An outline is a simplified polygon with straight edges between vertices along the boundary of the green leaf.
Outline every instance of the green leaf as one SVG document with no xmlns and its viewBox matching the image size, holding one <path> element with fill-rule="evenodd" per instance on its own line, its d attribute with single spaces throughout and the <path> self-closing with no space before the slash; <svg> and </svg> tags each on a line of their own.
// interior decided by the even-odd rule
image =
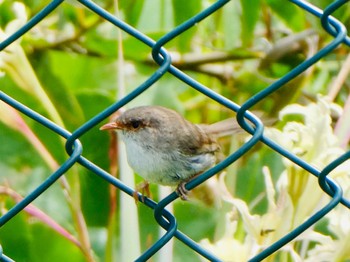
<svg viewBox="0 0 350 262">
<path fill-rule="evenodd" d="M 181 24 L 194 16 L 200 12 L 202 7 L 202 1 L 198 0 L 190 0 L 192 1 L 184 0 L 173 0 L 172 3 L 173 7 L 174 21 L 175 25 L 177 26 Z M 191 40 L 194 36 L 196 32 L 196 28 L 190 28 L 192 29 L 186 31 L 176 38 L 176 41 L 178 49 L 182 52 L 189 51 L 191 46 Z"/>
<path fill-rule="evenodd" d="M 261 12 L 261 4 L 260 0 L 252 0 L 248 1 L 244 0 L 241 0 L 242 12 L 241 20 L 242 30 L 241 34 L 242 44 L 244 46 L 251 46 L 254 39 L 254 34 L 255 28 L 260 17 L 259 16 Z"/>
<path fill-rule="evenodd" d="M 81 192 L 82 206 L 85 218 L 88 224 L 94 226 L 106 226 L 108 217 L 109 207 L 109 184 L 104 180 L 87 169 L 80 169 Z M 80 139 L 84 149 L 84 157 L 106 170 L 109 170 L 109 160 L 108 156 L 109 142 L 109 136 L 108 132 L 101 132 L 97 127 L 84 134 Z M 78 99 L 79 103 L 83 105 L 84 111 L 87 118 L 91 118 L 113 102 L 105 96 L 100 95 L 96 92 L 91 92 L 89 93 L 85 93 L 79 94 Z M 102 207 L 100 203 L 104 203 Z"/>
<path fill-rule="evenodd" d="M 285 24 L 287 26 L 295 31 L 300 31 L 304 29 L 305 27 L 305 20 L 306 16 L 305 13 L 307 12 L 292 3 L 287 1 L 271 0 L 266 0 L 266 1 L 269 6 L 273 11 Z"/>
<path fill-rule="evenodd" d="M 50 261 L 54 262 L 65 261 L 71 261 L 82 262 L 87 260 L 84 258 L 80 249 L 62 236 L 58 234 L 51 229 L 45 225 L 41 223 L 33 223 L 30 227 L 32 236 L 31 240 L 31 250 L 33 254 L 33 259 L 29 261 L 37 262 L 38 261 Z"/>
<path fill-rule="evenodd" d="M 132 0 L 126 0 L 122 1 L 119 1 L 119 6 L 122 11 L 123 9 L 123 12 L 126 18 L 126 20 L 130 25 L 135 27 L 137 24 L 141 15 L 143 9 L 144 3 L 144 1 Z"/>
<path fill-rule="evenodd" d="M 28 223 L 26 219 L 26 215 L 22 212 L 13 218 L 8 222 L 0 228 L 0 239 L 3 250 L 3 253 L 12 259 L 16 261 L 33 261 L 32 259 L 33 251 L 30 244 L 31 238 L 30 232 L 28 227 Z M 14 203 L 12 201 L 8 201 L 11 202 L 11 207 Z"/>
</svg>

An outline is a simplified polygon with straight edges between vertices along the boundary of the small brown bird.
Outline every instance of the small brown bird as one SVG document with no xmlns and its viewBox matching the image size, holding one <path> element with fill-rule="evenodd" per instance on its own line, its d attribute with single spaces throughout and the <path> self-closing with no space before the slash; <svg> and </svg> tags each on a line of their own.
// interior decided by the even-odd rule
<svg viewBox="0 0 350 262">
<path fill-rule="evenodd" d="M 128 162 L 135 172 L 147 181 L 143 186 L 142 190 L 148 190 L 148 182 L 169 186 L 177 186 L 177 192 L 182 199 L 187 199 L 184 184 L 192 178 L 202 173 L 214 165 L 217 160 L 217 154 L 221 150 L 215 138 L 236 132 L 240 128 L 233 118 L 228 119 L 211 125 L 193 124 L 185 119 L 175 111 L 159 106 L 142 106 L 127 110 L 114 121 L 102 126 L 99 130 L 117 130 L 125 144 Z"/>
</svg>

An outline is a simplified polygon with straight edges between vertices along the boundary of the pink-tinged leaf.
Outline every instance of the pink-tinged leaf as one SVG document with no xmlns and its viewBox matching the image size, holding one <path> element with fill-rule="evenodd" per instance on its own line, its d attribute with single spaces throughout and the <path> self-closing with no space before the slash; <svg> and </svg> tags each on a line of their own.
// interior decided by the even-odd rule
<svg viewBox="0 0 350 262">
<path fill-rule="evenodd" d="M 38 208 L 32 204 L 30 204 L 23 210 L 31 216 L 36 218 L 45 224 L 64 237 L 81 249 L 81 245 L 77 239 L 70 233 L 53 219 L 45 213 Z M 0 186 L 0 194 L 7 195 L 10 197 L 17 203 L 23 200 L 23 197 L 13 190 L 9 188 L 4 186 Z"/>
</svg>

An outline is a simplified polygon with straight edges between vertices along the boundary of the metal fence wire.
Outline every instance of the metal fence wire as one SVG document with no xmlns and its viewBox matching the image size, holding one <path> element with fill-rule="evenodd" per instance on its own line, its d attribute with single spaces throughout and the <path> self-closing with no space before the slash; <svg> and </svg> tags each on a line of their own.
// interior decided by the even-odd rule
<svg viewBox="0 0 350 262">
<path fill-rule="evenodd" d="M 221 9 L 229 0 L 218 1 L 166 34 L 157 41 L 155 41 L 109 13 L 92 1 L 88 0 L 77 0 L 85 7 L 146 45 L 152 49 L 152 57 L 159 67 L 148 79 L 123 98 L 88 121 L 71 133 L 1 91 L 0 96 L 1 100 L 66 140 L 66 148 L 69 158 L 53 173 L 34 190 L 0 217 L 0 227 L 2 227 L 55 183 L 64 174 L 75 165 L 79 164 L 132 197 L 133 190 L 85 158 L 82 153 L 84 147 L 78 139 L 91 129 L 99 124 L 117 110 L 141 94 L 161 78 L 165 73 L 169 73 L 193 88 L 231 110 L 237 112 L 237 120 L 242 127 L 253 136 L 238 149 L 238 150 L 214 167 L 185 185 L 187 189 L 191 190 L 235 161 L 245 154 L 257 143 L 261 142 L 316 177 L 322 190 L 331 197 L 328 203 L 298 226 L 254 257 L 249 261 L 260 261 L 280 249 L 289 242 L 295 239 L 340 204 L 346 208 L 350 208 L 350 200 L 343 197 L 341 186 L 326 175 L 350 157 L 350 150 L 329 164 L 322 171 L 318 170 L 291 152 L 286 150 L 265 136 L 263 132 L 264 127 L 259 119 L 247 111 L 260 101 L 278 90 L 330 53 L 334 51 L 339 45 L 350 45 L 350 41 L 345 25 L 330 15 L 349 1 L 345 0 L 335 1 L 322 10 L 305 1 L 293 0 L 286 4 L 295 5 L 319 19 L 323 27 L 334 39 L 326 46 L 320 50 L 316 54 L 300 64 L 281 78 L 249 99 L 243 105 L 238 105 L 191 78 L 173 65 L 169 54 L 163 46 L 202 20 Z M 175 237 L 197 253 L 211 261 L 219 261 L 221 260 L 177 229 L 176 218 L 164 208 L 178 197 L 175 191 L 158 203 L 146 198 L 144 204 L 154 210 L 155 219 L 159 225 L 165 229 L 166 233 L 140 256 L 136 261 L 146 261 L 162 248 L 168 241 Z M 3 50 L 30 30 L 62 4 L 65 0 L 54 0 L 44 8 L 16 32 L 0 43 L 0 51 Z M 0 249 L 0 261 L 13 261 L 6 254 L 6 250 Z M 247 119 L 252 125 L 248 124 Z"/>
</svg>

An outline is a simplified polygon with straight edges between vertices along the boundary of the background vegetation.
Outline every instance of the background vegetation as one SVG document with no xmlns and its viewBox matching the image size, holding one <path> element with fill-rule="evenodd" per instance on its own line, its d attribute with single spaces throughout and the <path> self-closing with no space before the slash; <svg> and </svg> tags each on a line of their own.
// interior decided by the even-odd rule
<svg viewBox="0 0 350 262">
<path fill-rule="evenodd" d="M 74 1 L 67 1 L 18 41 L 0 53 L 0 87 L 5 93 L 72 132 L 114 102 L 121 96 L 120 85 L 126 86 L 126 94 L 147 79 L 158 67 L 150 58 L 150 48 L 116 28 Z M 321 28 L 320 21 L 287 1 L 267 0 L 241 1 L 232 2 L 164 47 L 171 52 L 174 65 L 213 90 L 240 104 L 282 76 L 333 39 Z M 75 166 L 62 179 L 36 200 L 26 209 L 0 229 L 0 241 L 6 255 L 18 261 L 115 261 L 120 253 L 119 195 L 106 182 L 79 166 Z M 1 103 L 0 112 L 0 205 L 2 214 L 35 188 L 67 159 L 62 138 L 35 122 Z M 253 109 L 264 111 L 267 116 L 276 117 L 281 109 L 292 103 L 306 104 L 316 101 L 319 93 L 344 108 L 348 104 L 349 90 L 348 71 L 350 67 L 347 47 L 343 46 Z M 214 1 L 184 0 L 106 1 L 96 2 L 145 34 L 156 40 L 190 17 L 202 10 Z M 234 115 L 230 111 L 167 74 L 146 92 L 126 106 L 157 104 L 175 109 L 192 122 L 211 123 Z M 232 195 L 245 201 L 254 213 L 263 214 L 267 208 L 262 167 L 268 165 L 274 182 L 285 168 L 280 156 L 261 145 L 245 156 L 227 170 L 227 187 Z M 196 241 L 207 238 L 214 242 L 222 233 L 222 223 L 228 207 L 217 204 L 219 196 L 204 188 L 196 191 L 189 202 L 176 201 L 174 210 L 180 229 Z M 0 39 L 4 39 L 43 8 L 49 1 L 0 1 Z M 107 171 L 112 167 L 108 155 L 110 136 L 95 127 L 81 138 L 85 157 Z M 138 204 L 141 250 L 145 249 L 158 239 L 158 229 L 150 209 Z M 174 261 L 195 261 L 200 259 L 190 249 L 175 240 Z M 344 121 L 338 129 L 337 136 L 343 148 L 348 146 L 348 115 L 337 115 Z M 244 142 L 244 136 L 222 142 L 226 153 L 232 152 Z M 348 5 L 334 15 L 348 26 L 350 21 L 350 11 Z M 328 0 L 311 1 L 321 8 L 326 7 Z M 158 199 L 157 187 L 152 186 L 154 198 Z M 136 175 L 136 182 L 142 181 Z"/>
</svg>

